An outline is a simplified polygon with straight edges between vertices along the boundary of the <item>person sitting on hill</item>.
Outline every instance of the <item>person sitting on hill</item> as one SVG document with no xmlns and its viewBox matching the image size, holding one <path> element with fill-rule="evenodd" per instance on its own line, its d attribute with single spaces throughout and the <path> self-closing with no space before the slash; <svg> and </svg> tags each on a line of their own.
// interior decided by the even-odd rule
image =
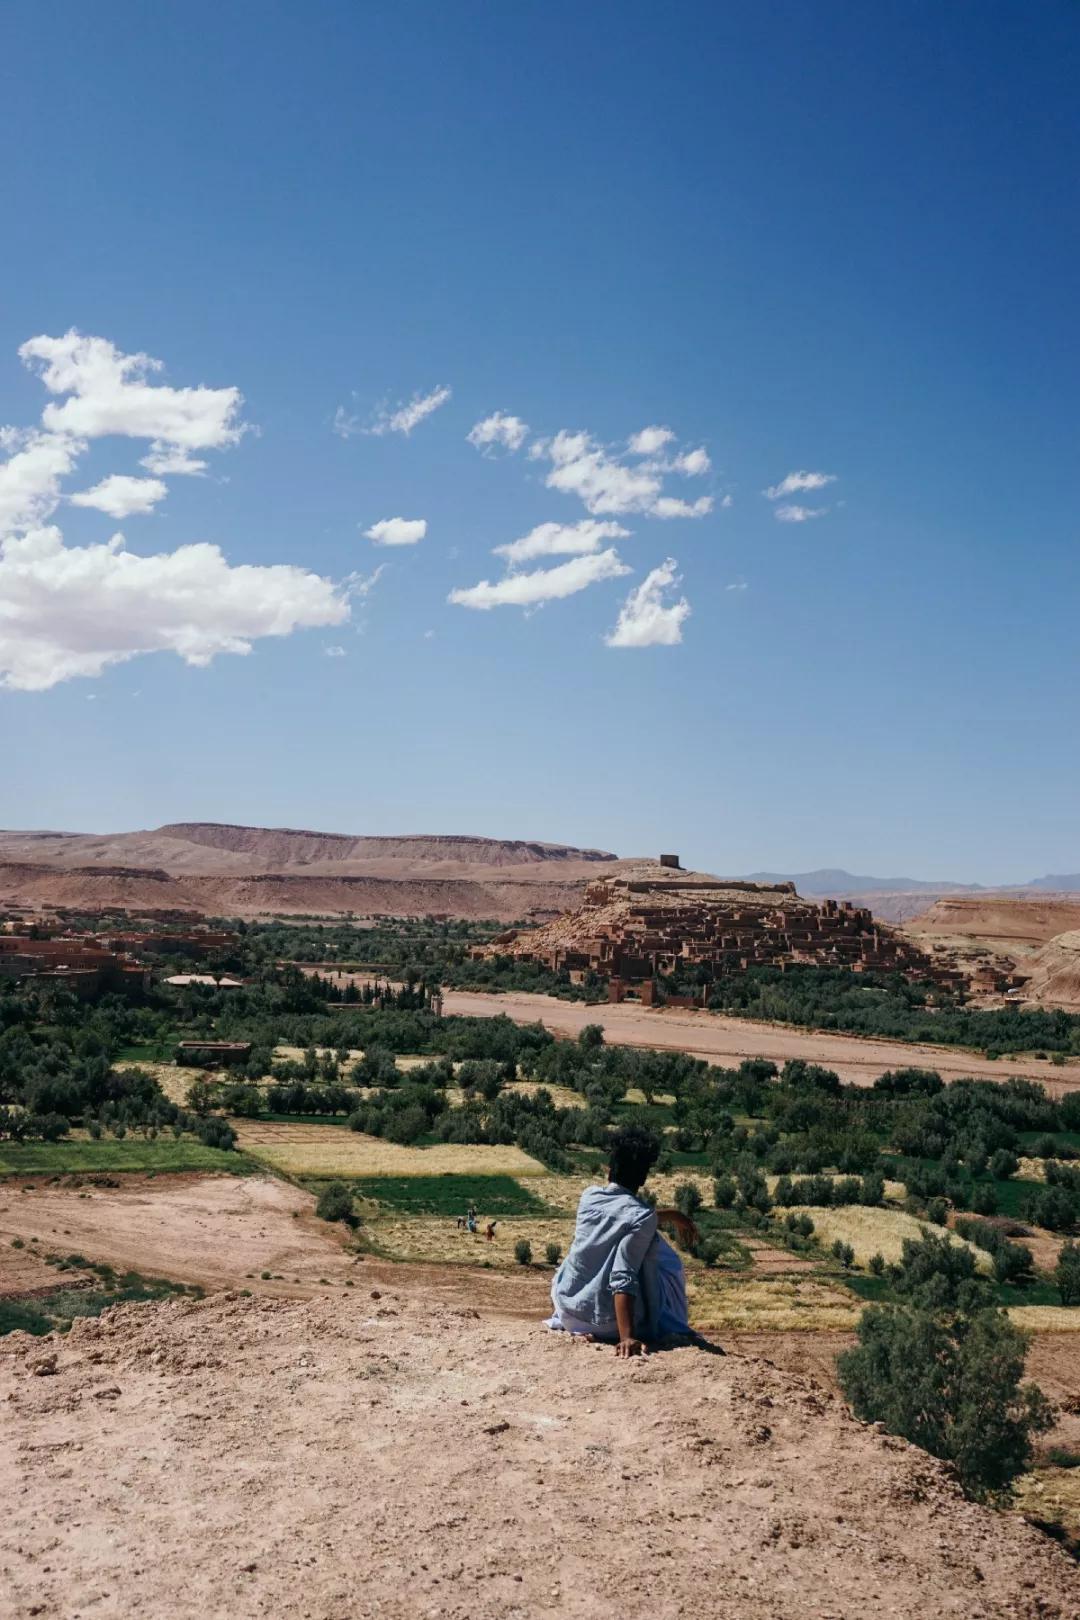
<svg viewBox="0 0 1080 1620">
<path fill-rule="evenodd" d="M 652 1134 L 632 1126 L 616 1132 L 611 1139 L 608 1184 L 586 1188 L 580 1199 L 573 1242 L 552 1283 L 553 1314 L 546 1322 L 547 1327 L 615 1344 L 619 1357 L 638 1355 L 648 1344 L 690 1334 L 684 1271 L 678 1255 L 659 1233 L 657 1212 L 638 1193 L 658 1155 L 658 1144 Z"/>
</svg>

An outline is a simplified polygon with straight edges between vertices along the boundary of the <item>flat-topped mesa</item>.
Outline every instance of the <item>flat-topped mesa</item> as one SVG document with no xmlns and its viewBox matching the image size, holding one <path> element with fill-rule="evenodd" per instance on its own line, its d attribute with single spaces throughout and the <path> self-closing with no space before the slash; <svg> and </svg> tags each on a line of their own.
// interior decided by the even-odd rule
<svg viewBox="0 0 1080 1620">
<path fill-rule="evenodd" d="M 790 882 L 771 884 L 720 878 L 653 867 L 594 880 L 587 885 L 581 906 L 543 927 L 501 936 L 476 954 L 509 954 L 529 959 L 578 983 L 597 978 L 607 980 L 610 999 L 621 1000 L 627 993 L 652 1002 L 658 981 L 687 979 L 697 988 L 690 1000 L 705 1003 L 712 980 L 750 967 L 807 965 L 893 972 L 954 988 L 963 976 L 929 958 L 906 938 L 875 921 L 870 911 L 847 902 L 804 900 Z"/>
</svg>

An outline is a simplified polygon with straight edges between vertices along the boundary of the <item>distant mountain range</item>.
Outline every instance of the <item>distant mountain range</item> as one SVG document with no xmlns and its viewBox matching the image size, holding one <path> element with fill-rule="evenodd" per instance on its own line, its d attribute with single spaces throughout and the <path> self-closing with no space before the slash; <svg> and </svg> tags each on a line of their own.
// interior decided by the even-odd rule
<svg viewBox="0 0 1080 1620">
<path fill-rule="evenodd" d="M 923 880 L 906 877 L 881 877 L 853 874 L 843 869 L 818 869 L 800 873 L 756 872 L 746 875 L 753 881 L 773 883 L 780 881 L 793 881 L 799 893 L 809 898 L 846 900 L 865 906 L 884 921 L 902 923 L 922 914 L 938 901 L 952 896 L 1024 896 L 1080 893 L 1080 874 L 1044 876 L 1023 884 L 996 887 L 969 883 Z"/>
</svg>

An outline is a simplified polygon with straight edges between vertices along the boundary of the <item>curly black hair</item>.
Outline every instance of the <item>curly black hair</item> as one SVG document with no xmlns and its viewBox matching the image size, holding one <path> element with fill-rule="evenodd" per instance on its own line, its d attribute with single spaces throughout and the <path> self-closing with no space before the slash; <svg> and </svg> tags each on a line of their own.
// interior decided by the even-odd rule
<svg viewBox="0 0 1080 1620">
<path fill-rule="evenodd" d="M 635 1126 L 628 1126 L 615 1131 L 609 1139 L 609 1179 L 635 1193 L 647 1178 L 649 1171 L 659 1155 L 660 1147 L 659 1141 L 651 1131 Z"/>
</svg>

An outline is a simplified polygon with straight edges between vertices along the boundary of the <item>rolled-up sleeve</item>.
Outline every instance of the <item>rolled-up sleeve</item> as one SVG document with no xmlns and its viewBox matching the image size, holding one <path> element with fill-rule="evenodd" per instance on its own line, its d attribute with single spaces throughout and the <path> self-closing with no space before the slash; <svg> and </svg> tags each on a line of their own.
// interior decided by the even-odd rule
<svg viewBox="0 0 1080 1620">
<path fill-rule="evenodd" d="M 639 1275 L 643 1261 L 657 1230 L 657 1217 L 654 1210 L 645 1208 L 620 1240 L 615 1253 L 610 1274 L 609 1285 L 612 1293 L 636 1295 L 639 1289 Z"/>
</svg>

